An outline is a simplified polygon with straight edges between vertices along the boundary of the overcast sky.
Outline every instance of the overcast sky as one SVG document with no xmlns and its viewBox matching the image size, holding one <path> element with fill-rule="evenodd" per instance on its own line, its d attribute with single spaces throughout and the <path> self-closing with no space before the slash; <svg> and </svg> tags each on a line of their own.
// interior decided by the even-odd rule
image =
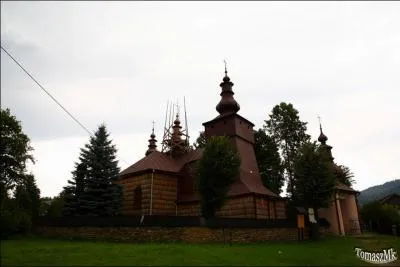
<svg viewBox="0 0 400 267">
<path fill-rule="evenodd" d="M 318 115 L 322 116 L 322 123 L 336 163 L 346 165 L 354 172 L 356 181 L 355 188 L 359 190 L 400 177 L 399 157 L 400 147 L 400 2 L 60 2 L 1 2 L 1 44 L 12 54 L 73 114 L 88 128 L 95 131 L 100 123 L 105 123 L 117 148 L 122 170 L 142 158 L 147 148 L 153 120 L 157 139 L 161 139 L 167 101 L 186 98 L 189 132 L 193 141 L 203 127 L 202 123 L 218 116 L 215 107 L 220 98 L 220 83 L 224 74 L 223 59 L 227 59 L 229 76 L 234 83 L 235 97 L 241 107 L 240 114 L 254 123 L 256 129 L 261 127 L 275 105 L 283 101 L 292 103 L 299 112 L 300 120 L 308 122 L 308 132 L 315 141 L 319 136 Z M 80 149 L 89 139 L 88 134 L 73 121 L 2 51 L 1 56 L 1 108 L 8 108 L 22 122 L 23 130 L 31 139 L 37 163 L 31 167 L 43 196 L 56 196 L 68 182 Z"/>
</svg>

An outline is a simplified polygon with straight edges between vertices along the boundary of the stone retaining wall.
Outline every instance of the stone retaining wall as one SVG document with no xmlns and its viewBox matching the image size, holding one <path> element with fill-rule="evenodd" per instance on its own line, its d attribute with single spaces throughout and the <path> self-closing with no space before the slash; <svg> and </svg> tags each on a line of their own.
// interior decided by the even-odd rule
<svg viewBox="0 0 400 267">
<path fill-rule="evenodd" d="M 247 243 L 260 242 L 272 240 L 280 240 L 293 241 L 298 239 L 297 228 L 278 228 L 246 229 L 235 228 L 227 229 L 216 229 L 204 227 L 112 227 L 37 227 L 34 232 L 39 236 L 44 237 L 73 238 L 132 242 L 173 242 L 202 243 Z"/>
</svg>

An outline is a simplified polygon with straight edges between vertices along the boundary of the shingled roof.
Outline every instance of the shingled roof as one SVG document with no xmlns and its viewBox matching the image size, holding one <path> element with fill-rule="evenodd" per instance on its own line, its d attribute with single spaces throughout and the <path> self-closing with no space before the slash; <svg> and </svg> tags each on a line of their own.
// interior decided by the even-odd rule
<svg viewBox="0 0 400 267">
<path fill-rule="evenodd" d="M 359 192 L 346 185 L 340 182 L 335 186 L 335 189 L 343 191 L 351 192 L 356 193 L 357 193 Z"/>
<path fill-rule="evenodd" d="M 179 163 L 167 155 L 158 151 L 154 151 L 148 155 L 129 167 L 124 170 L 120 173 L 120 176 L 123 177 L 148 170 L 156 170 L 170 172 L 179 172 L 181 167 Z"/>
<path fill-rule="evenodd" d="M 181 171 L 185 164 L 199 159 L 201 156 L 203 149 L 196 149 L 188 152 L 181 157 L 177 159 L 172 158 L 168 155 L 164 153 L 158 151 L 154 151 L 137 162 L 124 170 L 120 174 L 121 177 L 124 177 L 147 171 L 153 171 L 151 170 L 176 173 L 178 174 Z"/>
</svg>

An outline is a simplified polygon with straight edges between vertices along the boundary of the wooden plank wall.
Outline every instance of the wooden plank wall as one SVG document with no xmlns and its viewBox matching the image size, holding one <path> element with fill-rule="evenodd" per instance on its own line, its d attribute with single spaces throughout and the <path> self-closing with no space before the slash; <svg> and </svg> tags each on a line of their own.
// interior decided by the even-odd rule
<svg viewBox="0 0 400 267">
<path fill-rule="evenodd" d="M 150 214 L 151 183 L 152 173 L 148 173 L 119 180 L 116 182 L 123 186 L 123 190 L 122 215 L 138 215 L 143 214 L 147 215 Z M 176 199 L 177 177 L 155 173 L 153 177 L 153 191 L 152 210 L 152 214 L 176 215 L 176 205 L 175 203 Z M 140 210 L 134 210 L 134 191 L 137 186 L 141 186 L 142 192 L 142 204 Z"/>
<path fill-rule="evenodd" d="M 220 217 L 237 218 L 255 218 L 254 207 L 254 201 L 253 196 L 245 196 L 247 197 L 233 198 L 228 200 L 222 208 L 218 211 L 216 215 Z M 178 215 L 185 216 L 200 216 L 201 214 L 200 208 L 200 204 L 196 203 L 190 204 L 182 204 L 178 206 Z"/>
<path fill-rule="evenodd" d="M 152 206 L 153 204 L 152 213 L 154 215 L 158 214 L 161 215 L 177 215 L 177 208 L 176 204 L 177 196 L 177 177 L 168 175 L 156 174 L 155 173 L 153 183 L 153 197 Z"/>
<path fill-rule="evenodd" d="M 117 181 L 118 184 L 122 185 L 123 189 L 123 196 L 122 207 L 121 211 L 122 215 L 132 215 L 149 214 L 150 200 L 150 188 L 151 174 L 142 174 L 142 175 L 126 178 Z M 142 192 L 142 205 L 141 210 L 134 210 L 134 191 L 137 186 L 141 186 Z"/>
</svg>

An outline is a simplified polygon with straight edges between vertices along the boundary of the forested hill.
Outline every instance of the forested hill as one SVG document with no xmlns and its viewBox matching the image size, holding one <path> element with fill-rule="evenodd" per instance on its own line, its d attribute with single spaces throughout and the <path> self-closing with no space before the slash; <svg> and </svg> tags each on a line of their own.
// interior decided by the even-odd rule
<svg viewBox="0 0 400 267">
<path fill-rule="evenodd" d="M 387 182 L 383 184 L 370 187 L 362 191 L 361 192 L 358 198 L 360 206 L 367 203 L 384 197 L 391 194 L 395 193 L 400 195 L 400 179 L 395 179 L 395 180 L 388 182 Z"/>
</svg>

